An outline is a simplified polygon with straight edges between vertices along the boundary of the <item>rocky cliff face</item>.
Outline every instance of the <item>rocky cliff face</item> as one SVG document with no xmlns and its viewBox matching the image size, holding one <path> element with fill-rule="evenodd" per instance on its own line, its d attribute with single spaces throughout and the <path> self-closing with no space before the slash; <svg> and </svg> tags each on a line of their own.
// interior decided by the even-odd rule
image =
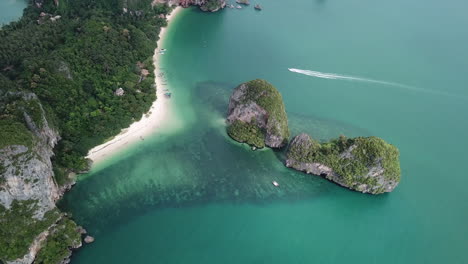
<svg viewBox="0 0 468 264">
<path fill-rule="evenodd" d="M 45 117 L 44 110 L 34 94 L 26 94 L 22 96 L 26 104 L 34 103 L 37 107 L 36 111 L 40 111 L 40 113 L 28 113 L 27 109 L 23 109 L 23 114 L 26 125 L 34 139 L 32 144 L 24 145 L 15 144 L 7 146 L 0 150 L 0 164 L 3 168 L 2 178 L 3 178 L 0 190 L 0 204 L 9 209 L 13 200 L 36 200 L 38 207 L 35 217 L 41 220 L 45 212 L 55 208 L 55 201 L 59 198 L 59 194 L 57 186 L 53 178 L 53 172 L 50 158 L 53 156 L 53 148 L 57 143 L 60 138 L 57 131 L 50 127 Z M 39 116 L 40 120 L 33 121 L 32 114 Z"/>
<path fill-rule="evenodd" d="M 281 95 L 272 85 L 263 80 L 255 80 L 239 85 L 234 91 L 230 99 L 228 110 L 227 121 L 228 127 L 227 129 L 228 133 L 234 140 L 247 143 L 255 147 L 261 148 L 265 146 L 276 148 L 284 147 L 288 143 L 289 133 L 287 118 Z"/>
<path fill-rule="evenodd" d="M 34 93 L 22 93 L 16 92 L 9 95 L 18 99 L 10 101 L 4 110 L 2 117 L 7 117 L 2 124 L 0 155 L 0 225 L 0 234 L 5 237 L 0 238 L 0 259 L 10 263 L 32 263 L 46 242 L 51 230 L 61 225 L 57 223 L 63 218 L 56 208 L 55 203 L 60 197 L 61 193 L 55 181 L 51 160 L 54 147 L 60 139 L 58 132 L 48 123 L 44 109 Z M 76 237 L 70 243 L 71 247 L 78 246 L 82 239 Z M 6 230 L 12 227 L 16 230 Z"/>
<path fill-rule="evenodd" d="M 300 134 L 293 139 L 288 148 L 287 155 L 286 166 L 308 173 L 322 176 L 342 186 L 361 192 L 375 194 L 390 192 L 397 186 L 400 180 L 400 175 L 399 154 L 397 149 L 393 146 L 376 137 L 364 138 L 347 139 L 343 137 L 339 139 L 326 143 L 321 144 L 315 141 L 307 134 Z"/>
</svg>

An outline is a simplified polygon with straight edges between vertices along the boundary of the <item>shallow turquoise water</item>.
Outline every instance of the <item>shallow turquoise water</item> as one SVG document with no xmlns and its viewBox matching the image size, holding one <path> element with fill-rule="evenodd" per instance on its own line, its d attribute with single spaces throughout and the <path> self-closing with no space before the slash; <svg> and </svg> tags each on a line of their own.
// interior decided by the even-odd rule
<svg viewBox="0 0 468 264">
<path fill-rule="evenodd" d="M 466 1 L 371 1 L 290 0 L 287 4 L 270 1 L 261 3 L 265 9 L 258 13 L 251 8 L 207 14 L 192 9 L 184 11 L 171 25 L 163 47 L 169 49 L 164 56 L 163 67 L 172 91 L 178 114 L 185 124 L 184 129 L 169 136 L 155 135 L 103 165 L 81 179 L 71 192 L 66 195 L 61 207 L 73 213 L 75 219 L 96 237 L 96 242 L 78 251 L 72 263 L 467 263 L 468 204 L 466 169 L 468 90 L 468 21 Z M 281 153 L 268 150 L 255 152 L 228 139 L 225 134 L 223 120 L 229 94 L 237 84 L 255 78 L 265 78 L 274 84 L 283 95 L 293 133 L 308 132 L 319 140 L 339 136 L 376 135 L 397 146 L 401 151 L 402 182 L 392 194 L 373 196 L 351 192 L 323 179 L 286 169 L 281 163 Z M 353 76 L 359 80 L 326 79 L 290 72 L 288 68 L 334 73 L 334 77 Z M 400 84 L 392 85 L 365 81 L 369 79 Z M 271 180 L 279 181 L 281 188 L 273 188 Z"/>
<path fill-rule="evenodd" d="M 0 3 L 0 27 L 4 24 L 6 24 L 12 21 L 14 21 L 20 18 L 23 12 L 23 10 L 26 6 L 28 1 L 26 0 L 1 0 Z"/>
</svg>

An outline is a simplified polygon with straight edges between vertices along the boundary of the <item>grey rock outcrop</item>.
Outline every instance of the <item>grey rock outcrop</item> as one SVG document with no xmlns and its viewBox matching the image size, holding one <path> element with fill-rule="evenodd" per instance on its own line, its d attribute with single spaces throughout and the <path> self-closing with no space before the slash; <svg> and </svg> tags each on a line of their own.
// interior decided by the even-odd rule
<svg viewBox="0 0 468 264">
<path fill-rule="evenodd" d="M 272 85 L 263 80 L 254 80 L 239 85 L 234 91 L 230 99 L 227 116 L 228 134 L 234 139 L 240 142 L 244 142 L 256 147 L 262 147 L 267 146 L 273 148 L 281 148 L 287 144 L 289 137 L 289 131 L 287 117 L 281 95 Z"/>
<path fill-rule="evenodd" d="M 219 11 L 219 10 L 224 8 L 226 5 L 226 0 L 156 0 L 152 3 L 166 3 L 171 6 L 180 6 L 184 7 L 195 6 L 199 6 L 202 11 L 213 12 Z"/>
<path fill-rule="evenodd" d="M 3 181 L 0 188 L 0 204 L 9 209 L 13 200 L 37 200 L 38 209 L 35 214 L 36 219 L 42 219 L 45 212 L 55 208 L 55 201 L 59 199 L 59 195 L 58 188 L 54 180 L 52 166 L 50 158 L 53 156 L 53 148 L 57 143 L 60 138 L 58 132 L 54 129 L 50 127 L 44 113 L 42 106 L 38 103 L 42 120 L 41 125 L 35 123 L 31 117 L 31 113 L 24 111 L 23 113 L 25 121 L 35 140 L 31 146 L 19 145 L 10 145 L 0 150 L 0 164 L 4 169 L 2 173 Z M 22 97 L 26 101 L 37 100 L 35 94 L 27 94 Z"/>
<path fill-rule="evenodd" d="M 91 236 L 87 235 L 84 239 L 84 242 L 88 244 L 91 243 L 93 243 L 95 240 L 95 238 Z"/>
<path fill-rule="evenodd" d="M 17 110 L 23 118 L 25 126 L 23 132 L 30 136 L 31 141 L 26 141 L 22 145 L 19 141 L 14 144 L 5 146 L 0 149 L 0 205 L 6 209 L 11 209 L 13 201 L 35 201 L 35 206 L 31 216 L 39 221 L 45 220 L 45 214 L 50 211 L 56 209 L 55 203 L 61 196 L 63 192 L 56 184 L 51 159 L 54 154 L 53 149 L 60 139 L 58 131 L 51 126 L 46 118 L 45 112 L 36 95 L 32 93 L 11 93 L 10 95 L 20 98 L 15 103 Z M 22 257 L 12 261 L 8 261 L 5 263 L 28 264 L 32 263 L 49 235 L 50 229 L 54 227 L 55 223 L 47 229 L 38 234 L 30 244 L 28 252 Z M 76 242 L 73 246 L 78 246 Z"/>
<path fill-rule="evenodd" d="M 343 142 L 332 142 L 333 146 L 339 153 L 329 152 L 329 148 L 325 151 L 321 144 L 315 141 L 307 134 L 300 134 L 293 139 L 289 145 L 287 153 L 286 166 L 307 173 L 322 176 L 344 187 L 361 192 L 375 194 L 390 192 L 398 185 L 400 178 L 400 170 L 398 156 L 398 150 L 393 146 L 376 137 L 349 139 L 343 139 Z"/>
</svg>

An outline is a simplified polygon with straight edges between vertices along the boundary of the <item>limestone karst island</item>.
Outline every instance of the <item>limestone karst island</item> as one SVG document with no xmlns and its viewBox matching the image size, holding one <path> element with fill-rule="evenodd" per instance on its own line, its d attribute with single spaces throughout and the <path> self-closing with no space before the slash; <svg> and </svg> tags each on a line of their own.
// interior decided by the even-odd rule
<svg viewBox="0 0 468 264">
<path fill-rule="evenodd" d="M 397 148 L 376 137 L 369 137 L 347 138 L 342 135 L 338 138 L 322 143 L 318 142 L 305 133 L 295 136 L 287 148 L 285 166 L 304 172 L 322 176 L 338 184 L 356 191 L 375 194 L 392 191 L 398 185 L 400 178 L 399 152 Z M 279 148 L 283 147 L 288 143 L 289 137 L 288 121 L 281 95 L 277 89 L 265 80 L 254 80 L 237 86 L 230 98 L 227 120 L 228 125 L 227 132 L 234 140 L 252 145 L 254 149 L 264 147 Z"/>
<path fill-rule="evenodd" d="M 192 263 L 216 264 L 263 263 L 274 264 L 331 263 L 387 264 L 404 263 L 468 263 L 466 228 L 468 212 L 465 207 L 467 179 L 462 164 L 466 164 L 468 95 L 468 34 L 467 1 L 448 1 L 294 0 L 287 1 L 246 0 L 0 0 L 0 264 L 105 264 Z"/>
</svg>

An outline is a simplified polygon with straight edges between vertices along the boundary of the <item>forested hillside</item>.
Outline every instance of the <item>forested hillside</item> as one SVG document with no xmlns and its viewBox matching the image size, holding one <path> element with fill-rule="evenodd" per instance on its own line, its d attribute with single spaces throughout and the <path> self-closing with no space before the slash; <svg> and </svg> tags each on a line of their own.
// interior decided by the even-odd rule
<svg viewBox="0 0 468 264">
<path fill-rule="evenodd" d="M 56 186 L 51 186 L 51 193 L 55 194 L 60 187 L 67 184 L 69 173 L 86 170 L 88 166 L 85 157 L 89 149 L 116 134 L 145 113 L 155 99 L 155 92 L 152 60 L 160 27 L 167 25 L 165 15 L 171 9 L 166 5 L 151 6 L 151 0 L 33 0 L 20 20 L 0 28 L 0 235 L 0 262 L 21 258 L 29 252 L 28 248 L 41 232 L 49 227 L 50 234 L 46 241 L 42 241 L 37 254 L 40 263 L 56 263 L 63 259 L 72 243 L 70 239 L 57 239 L 64 236 L 68 237 L 75 224 L 62 217 L 46 220 L 46 211 L 52 208 L 25 194 L 14 195 L 9 192 L 12 182 L 34 187 L 42 183 L 47 187 L 50 179 L 28 179 L 31 161 L 44 162 L 46 168 L 52 158 L 53 170 L 48 174 Z M 56 154 L 41 158 L 41 151 L 47 152 L 48 148 Z M 124 94 L 115 94 L 120 87 Z M 21 230 L 22 236 L 13 230 Z M 15 217 L 23 220 L 15 222 Z M 59 197 L 50 197 L 54 201 Z M 13 221 L 17 225 L 12 229 Z"/>
<path fill-rule="evenodd" d="M 168 13 L 169 7 L 162 5 L 152 8 L 149 0 L 129 1 L 132 5 L 124 7 L 123 1 L 113 0 L 93 0 L 67 1 L 61 0 L 58 8 L 50 1 L 46 1 L 42 8 L 28 7 L 22 20 L 4 27 L 0 32 L 0 64 L 1 74 L 14 82 L 19 89 L 34 92 L 57 125 L 62 139 L 56 149 L 56 164 L 79 171 L 85 168 L 86 164 L 83 157 L 91 147 L 114 135 L 122 128 L 127 126 L 135 119 L 139 119 L 143 112 L 147 111 L 155 97 L 152 57 L 160 27 L 166 24 L 164 17 L 158 15 Z M 125 92 L 124 96 L 115 96 L 114 91 L 122 87 Z M 150 76 L 142 76 L 142 69 L 148 69 Z"/>
</svg>

